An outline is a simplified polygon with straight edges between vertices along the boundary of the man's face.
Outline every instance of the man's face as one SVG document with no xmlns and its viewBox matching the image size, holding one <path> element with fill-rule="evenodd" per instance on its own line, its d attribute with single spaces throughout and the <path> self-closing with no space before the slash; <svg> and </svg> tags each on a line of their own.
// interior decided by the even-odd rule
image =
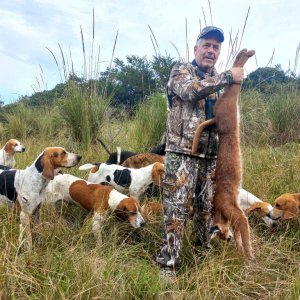
<svg viewBox="0 0 300 300">
<path fill-rule="evenodd" d="M 196 61 L 198 66 L 205 72 L 206 72 L 210 73 L 216 62 L 220 54 L 221 47 L 221 43 L 219 42 L 214 38 L 210 38 L 204 39 L 204 38 L 200 41 L 199 45 L 195 45 L 194 48 L 194 52 Z"/>
</svg>

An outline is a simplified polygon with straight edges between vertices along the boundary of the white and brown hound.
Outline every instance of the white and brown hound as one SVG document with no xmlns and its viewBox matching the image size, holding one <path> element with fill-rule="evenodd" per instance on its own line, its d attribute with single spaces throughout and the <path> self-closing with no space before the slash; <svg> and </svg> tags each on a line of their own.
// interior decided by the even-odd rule
<svg viewBox="0 0 300 300">
<path fill-rule="evenodd" d="M 12 168 L 14 167 L 16 162 L 14 156 L 15 153 L 18 152 L 24 152 L 26 148 L 22 145 L 21 144 L 18 140 L 14 139 L 9 139 L 2 149 L 0 149 L 0 165 L 3 165 Z"/>
<path fill-rule="evenodd" d="M 101 226 L 102 221 L 103 221 L 111 210 L 118 220 L 129 221 L 133 228 L 138 228 L 144 226 L 145 222 L 140 212 L 140 208 L 139 201 L 136 199 L 122 194 L 111 187 L 89 182 L 77 177 L 67 174 L 58 174 L 47 186 L 43 193 L 43 203 L 54 203 L 60 200 L 64 200 L 70 203 L 73 203 L 88 211 L 94 211 L 93 220 L 93 233 L 97 235 Z"/>
<path fill-rule="evenodd" d="M 158 186 L 162 186 L 162 179 L 164 172 L 164 165 L 160 163 L 155 163 L 142 168 L 136 169 L 130 168 L 126 168 L 122 166 L 113 164 L 111 165 L 104 163 L 99 164 L 85 164 L 79 167 L 79 170 L 91 170 L 88 177 L 88 181 L 95 183 L 108 183 L 121 193 L 129 194 L 129 195 L 139 199 L 139 198 L 145 191 L 148 186 L 152 183 L 156 184 Z"/>
<path fill-rule="evenodd" d="M 79 155 L 67 152 L 64 148 L 58 147 L 48 147 L 38 156 L 32 165 L 23 170 L 16 170 L 12 169 L 3 171 L 0 175 L 0 189 L 2 202 L 4 201 L 14 203 L 17 198 L 21 210 L 20 214 L 21 230 L 21 236 L 23 231 L 25 232 L 25 246 L 27 250 L 30 250 L 32 246 L 31 225 L 31 218 L 34 217 L 35 221 L 39 221 L 39 211 L 42 200 L 41 194 L 47 185 L 59 172 L 62 168 L 66 168 L 74 166 L 78 164 L 81 158 Z"/>
<path fill-rule="evenodd" d="M 239 192 L 239 202 L 241 209 L 246 213 L 244 214 L 248 215 L 253 212 L 257 212 L 260 218 L 271 228 L 273 228 L 277 226 L 277 222 L 272 219 L 269 216 L 273 209 L 272 205 L 270 203 L 263 201 L 251 193 L 246 190 L 242 188 L 241 188 Z"/>
<path fill-rule="evenodd" d="M 288 220 L 292 219 L 300 215 L 300 193 L 294 193 L 296 194 L 289 193 L 285 193 L 280 196 L 276 199 L 274 204 L 273 209 L 268 215 L 269 216 L 273 219 L 275 220 L 279 219 Z"/>
</svg>

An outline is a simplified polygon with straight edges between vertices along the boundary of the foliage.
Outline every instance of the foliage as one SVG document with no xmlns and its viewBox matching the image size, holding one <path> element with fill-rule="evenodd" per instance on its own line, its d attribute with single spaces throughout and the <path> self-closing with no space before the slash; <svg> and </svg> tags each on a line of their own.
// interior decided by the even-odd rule
<svg viewBox="0 0 300 300">
<path fill-rule="evenodd" d="M 154 71 L 155 79 L 157 79 L 157 84 L 163 92 L 165 90 L 170 74 L 172 68 L 176 62 L 174 58 L 173 58 L 169 55 L 164 56 L 160 55 L 156 55 L 158 56 L 154 56 L 152 61 L 151 64 L 153 71 Z"/>
<path fill-rule="evenodd" d="M 51 137 L 53 134 L 57 134 L 58 127 L 56 127 L 57 123 L 51 123 L 57 116 L 57 112 L 54 107 L 49 109 L 50 108 L 40 107 L 39 108 L 33 107 L 29 107 L 22 102 L 21 102 L 16 105 L 12 111 L 2 113 L 2 118 L 4 121 L 4 127 L 5 135 L 6 139 L 14 137 L 15 138 L 22 139 L 26 138 L 30 136 L 47 136 Z"/>
<path fill-rule="evenodd" d="M 59 99 L 56 103 L 57 104 L 61 114 L 63 116 L 68 127 L 71 131 L 73 138 L 81 143 L 85 150 L 97 137 L 104 121 L 105 115 L 110 103 L 110 99 L 101 97 L 92 89 L 86 88 L 89 86 L 85 84 L 78 84 L 77 82 L 70 80 L 64 91 L 64 96 Z"/>
<path fill-rule="evenodd" d="M 260 92 L 267 93 L 275 93 L 284 85 L 288 84 L 294 86 L 298 86 L 298 80 L 295 74 L 283 71 L 280 64 L 273 67 L 269 67 L 259 68 L 249 74 L 243 83 L 243 89 L 254 89 Z"/>
<path fill-rule="evenodd" d="M 160 144 L 161 139 L 166 129 L 167 107 L 167 101 L 165 95 L 161 93 L 156 93 L 146 99 L 138 105 L 135 116 L 132 123 L 131 128 L 131 135 L 135 137 L 132 143 L 134 146 L 135 151 L 142 152 L 147 151 L 154 146 Z"/>
<path fill-rule="evenodd" d="M 273 138 L 274 144 L 285 144 L 285 143 L 299 140 L 300 136 L 300 118 L 299 120 L 300 112 L 300 93 L 299 89 L 291 89 L 287 87 L 283 87 L 275 94 L 273 94 L 272 99 L 269 100 L 268 111 L 268 115 L 271 122 L 273 128 L 272 132 L 274 133 Z"/>
<path fill-rule="evenodd" d="M 168 55 L 164 56 L 160 55 L 154 56 L 152 61 L 148 61 L 146 57 L 141 58 L 134 55 L 126 56 L 126 62 L 115 58 L 114 62 L 115 66 L 110 70 L 109 68 L 101 74 L 100 81 L 100 89 L 103 90 L 105 89 L 107 94 L 112 96 L 113 100 L 113 104 L 118 105 L 122 104 L 132 111 L 135 106 L 145 98 L 158 91 L 164 91 L 166 86 L 171 69 L 175 63 L 174 59 Z"/>
<path fill-rule="evenodd" d="M 129 107 L 133 107 L 137 104 L 139 100 L 144 99 L 144 97 L 151 94 L 151 92 L 154 92 L 156 88 L 156 84 L 150 62 L 145 57 L 141 58 L 137 56 L 126 56 L 127 64 L 121 60 L 117 59 L 114 60 L 114 66 L 110 71 L 107 67 L 107 70 L 101 74 L 101 81 L 107 85 L 107 89 L 106 91 L 108 95 L 114 95 L 114 101 L 119 104 L 122 103 Z"/>
</svg>

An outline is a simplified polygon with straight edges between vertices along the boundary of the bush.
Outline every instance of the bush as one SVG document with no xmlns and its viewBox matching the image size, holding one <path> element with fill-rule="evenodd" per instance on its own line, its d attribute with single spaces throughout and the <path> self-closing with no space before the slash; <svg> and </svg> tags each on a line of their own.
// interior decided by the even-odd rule
<svg viewBox="0 0 300 300">
<path fill-rule="evenodd" d="M 134 144 L 133 148 L 139 152 L 148 150 L 159 143 L 166 129 L 167 109 L 167 103 L 166 96 L 161 93 L 156 93 L 148 98 L 138 105 L 135 117 L 133 121 L 132 128 L 132 135 L 135 139 L 131 142 Z"/>
<path fill-rule="evenodd" d="M 95 140 L 104 122 L 106 112 L 109 106 L 110 102 L 109 98 L 102 97 L 95 93 L 90 92 L 87 86 L 77 84 L 74 82 L 70 81 L 65 90 L 65 96 L 57 101 L 58 106 L 61 114 L 64 118 L 68 127 L 71 131 L 73 137 L 76 141 L 80 142 L 83 148 L 87 149 L 90 144 Z"/>
</svg>

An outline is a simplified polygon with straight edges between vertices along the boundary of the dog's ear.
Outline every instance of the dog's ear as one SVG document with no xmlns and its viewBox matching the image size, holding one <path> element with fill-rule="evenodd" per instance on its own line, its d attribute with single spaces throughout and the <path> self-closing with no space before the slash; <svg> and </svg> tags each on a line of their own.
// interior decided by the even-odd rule
<svg viewBox="0 0 300 300">
<path fill-rule="evenodd" d="M 5 144 L 4 149 L 7 154 L 11 156 L 15 154 L 14 153 L 15 140 L 11 139 Z"/>
<path fill-rule="evenodd" d="M 152 179 L 155 185 L 160 186 L 162 186 L 163 177 L 164 175 L 164 164 L 160 163 L 155 163 L 152 170 Z"/>
<path fill-rule="evenodd" d="M 282 219 L 288 220 L 294 218 L 295 216 L 299 214 L 299 207 L 295 206 L 296 205 L 292 205 L 288 207 L 289 208 L 285 210 L 282 217 L 284 218 Z"/>
<path fill-rule="evenodd" d="M 54 167 L 49 157 L 45 156 L 44 155 L 42 159 L 42 163 L 43 169 L 42 174 L 46 179 L 53 180 L 54 178 Z"/>
<path fill-rule="evenodd" d="M 262 202 L 255 202 L 255 203 L 245 210 L 246 215 L 250 215 L 248 214 L 254 211 L 260 211 L 262 208 Z"/>
<path fill-rule="evenodd" d="M 121 202 L 116 208 L 114 211 L 114 214 L 117 220 L 118 219 L 120 221 L 125 221 L 128 217 L 128 215 L 126 213 L 126 207 L 122 202 L 121 200 Z"/>
</svg>

